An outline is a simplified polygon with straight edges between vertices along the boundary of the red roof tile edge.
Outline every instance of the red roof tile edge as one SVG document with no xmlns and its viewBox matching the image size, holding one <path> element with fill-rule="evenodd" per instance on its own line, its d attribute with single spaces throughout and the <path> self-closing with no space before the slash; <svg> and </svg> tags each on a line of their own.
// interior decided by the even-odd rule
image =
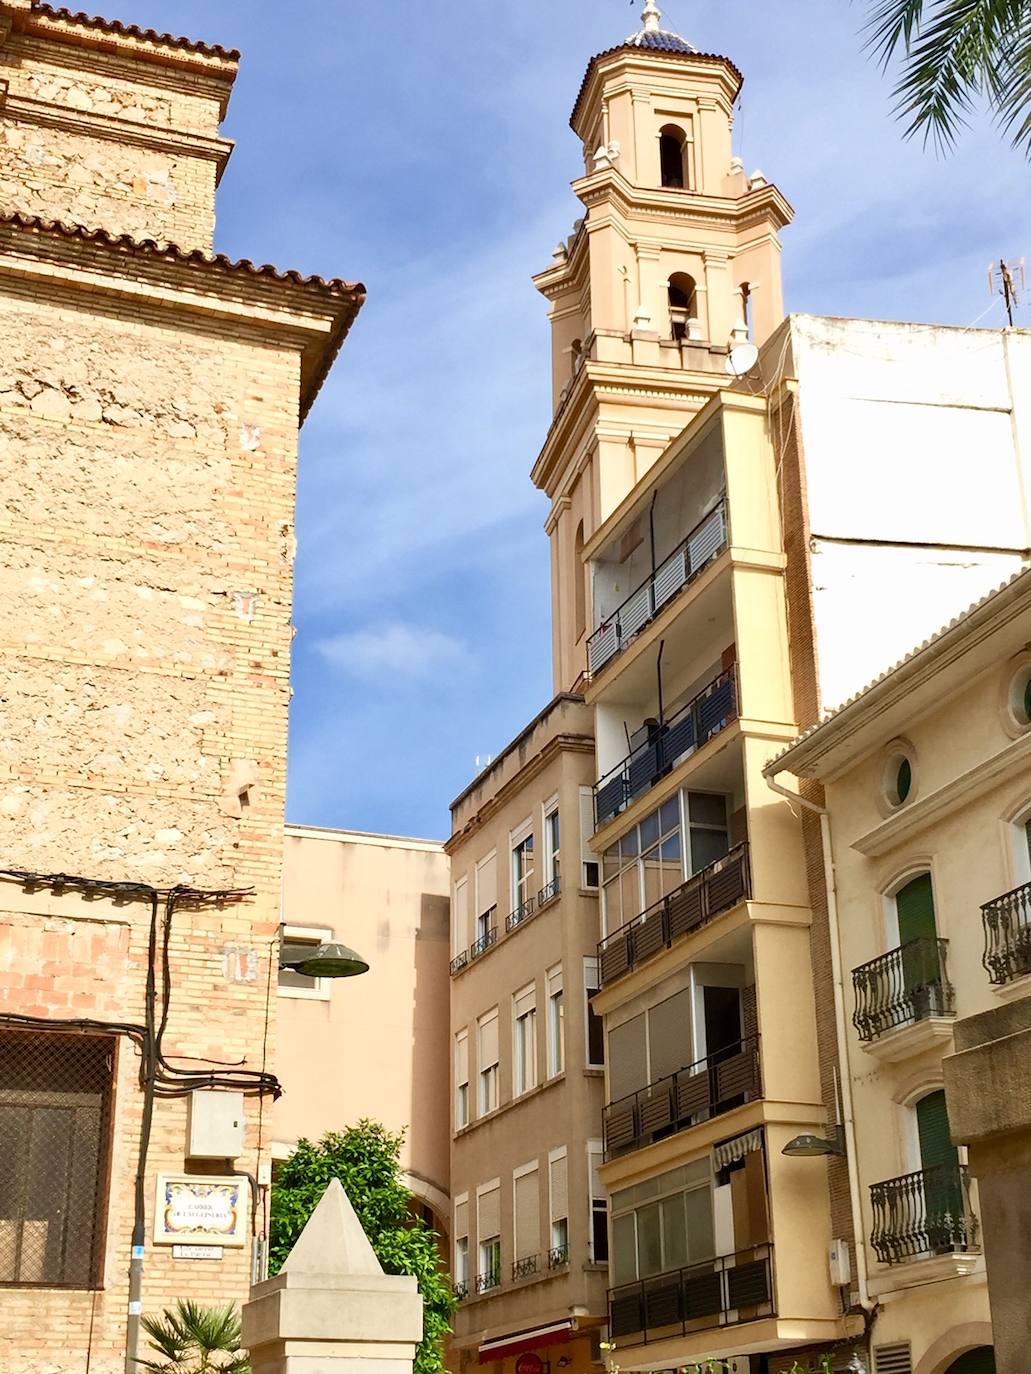
<svg viewBox="0 0 1031 1374">
<path fill-rule="evenodd" d="M 207 253 L 200 249 L 187 250 L 171 243 L 164 246 L 151 239 L 136 239 L 127 234 L 114 235 L 103 229 L 74 225 L 15 212 L 0 212 L 0 226 L 9 225 L 42 233 L 94 242 L 108 248 L 140 250 L 155 256 L 171 258 L 178 261 L 243 273 L 280 283 L 289 283 L 306 288 L 314 288 L 350 297 L 365 296 L 365 285 L 336 278 L 326 279 L 317 275 L 306 276 L 295 270 L 282 271 L 269 264 L 259 266 L 246 259 L 235 261 L 223 254 Z"/>
<path fill-rule="evenodd" d="M 54 6 L 42 0 L 34 0 L 31 14 L 117 34 L 137 38 L 191 52 L 235 62 L 239 62 L 241 54 L 238 50 L 157 31 L 130 23 L 90 15 L 84 12 L 74 12 L 68 8 Z"/>
</svg>

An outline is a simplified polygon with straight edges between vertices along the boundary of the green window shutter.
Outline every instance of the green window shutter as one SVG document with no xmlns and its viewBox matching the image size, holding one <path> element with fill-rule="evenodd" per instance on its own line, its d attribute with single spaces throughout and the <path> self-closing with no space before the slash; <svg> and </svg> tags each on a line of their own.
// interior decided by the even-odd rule
<svg viewBox="0 0 1031 1374">
<path fill-rule="evenodd" d="M 900 946 L 920 938 L 937 939 L 937 934 L 930 873 L 924 873 L 913 879 L 897 892 L 895 899 L 898 923 Z"/>
<path fill-rule="evenodd" d="M 921 1165 L 925 1170 L 937 1165 L 958 1165 L 958 1152 L 950 1138 L 945 1095 L 942 1089 L 921 1098 L 916 1105 L 916 1109 Z"/>
</svg>

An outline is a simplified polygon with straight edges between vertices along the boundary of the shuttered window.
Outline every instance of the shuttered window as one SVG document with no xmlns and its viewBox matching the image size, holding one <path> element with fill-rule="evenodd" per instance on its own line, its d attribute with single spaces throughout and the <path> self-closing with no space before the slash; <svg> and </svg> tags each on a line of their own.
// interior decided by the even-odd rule
<svg viewBox="0 0 1031 1374">
<path fill-rule="evenodd" d="M 476 914 L 477 918 L 497 905 L 497 896 L 496 854 L 491 854 L 476 866 Z"/>
<path fill-rule="evenodd" d="M 500 1182 L 496 1182 L 477 1195 L 477 1234 L 481 1244 L 487 1240 L 500 1234 Z"/>
<path fill-rule="evenodd" d="M 37 1285 L 91 1288 L 99 1285 L 103 1236 L 102 1204 L 109 1167 L 109 1137 L 115 1046 L 111 1039 L 94 1036 L 0 1031 L 0 1285 Z"/>
<path fill-rule="evenodd" d="M 685 989 L 650 1009 L 648 1013 L 648 1030 L 649 1052 L 648 1081 L 653 1083 L 692 1063 L 691 1042 L 691 994 L 689 989 Z"/>
<path fill-rule="evenodd" d="M 595 830 L 593 792 L 590 787 L 580 787 L 579 796 L 582 884 L 586 888 L 597 888 L 599 884 L 599 861 L 597 855 L 590 849 L 590 840 Z"/>
<path fill-rule="evenodd" d="M 539 1171 L 536 1163 L 532 1168 L 518 1174 L 514 1180 L 515 1257 L 518 1260 L 540 1253 L 540 1238 Z"/>
<path fill-rule="evenodd" d="M 514 1091 L 518 1096 L 537 1085 L 537 1068 L 536 997 L 535 984 L 530 984 L 513 997 L 514 1081 Z"/>
<path fill-rule="evenodd" d="M 564 1151 L 560 1154 L 553 1155 L 549 1160 L 550 1182 L 549 1188 L 550 1196 L 550 1217 L 553 1222 L 568 1217 L 568 1179 L 567 1158 Z"/>
<path fill-rule="evenodd" d="M 599 1170 L 604 1158 L 603 1145 L 601 1141 L 589 1141 L 588 1148 L 590 1218 L 591 1231 L 589 1257 L 593 1263 L 607 1263 L 609 1255 L 608 1236 L 608 1204 L 607 1191 L 599 1178 Z"/>
<path fill-rule="evenodd" d="M 645 1018 L 642 1014 L 610 1030 L 608 1036 L 608 1058 L 610 1099 L 615 1102 L 645 1086 L 647 1082 L 647 1055 Z"/>
<path fill-rule="evenodd" d="M 469 1116 L 468 1088 L 469 1076 L 468 1031 L 462 1030 L 455 1038 L 455 1108 L 456 1126 L 460 1128 L 468 1124 Z"/>
<path fill-rule="evenodd" d="M 958 1151 L 951 1141 L 944 1090 L 938 1090 L 923 1097 L 916 1104 L 916 1111 L 921 1167 L 927 1169 L 940 1165 L 956 1165 L 958 1161 Z"/>
<path fill-rule="evenodd" d="M 895 899 L 898 920 L 899 940 L 900 946 L 917 939 L 935 939 L 937 935 L 931 878 L 930 873 L 924 873 L 913 879 L 897 892 Z"/>
<path fill-rule="evenodd" d="M 454 885 L 454 895 L 452 925 L 452 954 L 456 955 L 467 949 L 471 942 L 469 930 L 468 891 L 468 881 L 464 877 Z"/>
<path fill-rule="evenodd" d="M 454 1211 L 454 1229 L 456 1238 L 468 1237 L 469 1231 L 469 1215 L 468 1194 L 465 1194 L 455 1200 Z"/>
<path fill-rule="evenodd" d="M 498 1088 L 499 1030 L 498 1012 L 496 1008 L 478 1021 L 477 1032 L 477 1054 L 479 1089 L 479 1113 L 483 1115 L 496 1109 L 499 1104 Z"/>
</svg>

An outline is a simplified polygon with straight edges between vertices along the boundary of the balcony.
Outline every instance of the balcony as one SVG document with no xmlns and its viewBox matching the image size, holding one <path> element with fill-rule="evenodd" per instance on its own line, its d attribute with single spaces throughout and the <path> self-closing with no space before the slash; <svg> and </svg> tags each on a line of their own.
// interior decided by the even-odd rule
<svg viewBox="0 0 1031 1374">
<path fill-rule="evenodd" d="M 478 927 L 483 931 L 467 950 L 460 951 L 450 962 L 450 973 L 453 978 L 497 942 L 496 905 L 492 907 L 478 918 Z"/>
<path fill-rule="evenodd" d="M 644 627 L 652 620 L 711 562 L 727 547 L 726 503 L 722 502 L 701 520 L 665 561 L 641 583 L 588 639 L 587 647 L 589 672 L 593 675 L 623 650 Z"/>
<path fill-rule="evenodd" d="M 517 928 L 532 916 L 536 910 L 535 899 L 531 896 L 522 903 L 506 917 L 505 928 L 508 933 Z"/>
<path fill-rule="evenodd" d="M 1027 883 L 982 906 L 982 919 L 985 935 L 985 950 L 982 961 L 991 983 L 1000 986 L 1031 973 L 1031 883 Z"/>
<path fill-rule="evenodd" d="M 879 1260 L 886 1265 L 896 1265 L 918 1258 L 970 1250 L 977 1247 L 978 1223 L 970 1204 L 968 1171 L 964 1165 L 942 1164 L 873 1185 L 870 1189 L 873 1215 L 870 1243 Z"/>
<path fill-rule="evenodd" d="M 774 1315 L 772 1280 L 772 1245 L 762 1246 L 609 1290 L 609 1330 L 612 1338 L 626 1345 L 640 1344 L 712 1328 L 730 1326 Z"/>
<path fill-rule="evenodd" d="M 732 908 L 750 896 L 750 873 L 747 843 L 742 843 L 714 863 L 696 873 L 632 921 L 600 942 L 598 951 L 601 986 L 605 987 L 634 968 L 672 945 L 674 941 L 703 927 L 717 915 Z"/>
<path fill-rule="evenodd" d="M 758 1036 L 743 1039 L 738 1045 L 701 1060 L 605 1108 L 603 1124 L 606 1159 L 637 1149 L 720 1115 L 761 1096 Z"/>
<path fill-rule="evenodd" d="M 519 1282 L 535 1276 L 540 1272 L 539 1255 L 535 1254 L 512 1261 L 512 1282 Z"/>
<path fill-rule="evenodd" d="M 537 904 L 538 910 L 549 904 L 559 896 L 561 892 L 561 876 L 557 875 L 537 893 Z"/>
<path fill-rule="evenodd" d="M 594 785 L 595 823 L 600 827 L 623 811 L 684 759 L 737 719 L 736 670 L 732 668 L 714 678 L 704 689 L 661 724 L 656 722 L 645 727 L 646 739 Z"/>
<path fill-rule="evenodd" d="M 853 970 L 853 982 L 856 1004 L 852 1020 L 861 1041 L 868 1046 L 903 1028 L 926 1023 L 932 1039 L 943 1018 L 954 1017 L 954 990 L 948 980 L 946 959 L 948 942 L 942 939 L 923 938 L 911 941 Z"/>
<path fill-rule="evenodd" d="M 476 1275 L 475 1288 L 477 1294 L 482 1294 L 501 1287 L 501 1279 L 500 1270 L 492 1270 Z"/>
</svg>

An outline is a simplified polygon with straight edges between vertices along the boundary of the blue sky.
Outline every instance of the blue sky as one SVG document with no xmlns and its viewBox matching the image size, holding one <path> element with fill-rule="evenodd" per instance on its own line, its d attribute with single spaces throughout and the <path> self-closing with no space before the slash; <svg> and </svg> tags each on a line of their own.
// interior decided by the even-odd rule
<svg viewBox="0 0 1031 1374">
<path fill-rule="evenodd" d="M 627 0 L 395 0 L 108 0 L 107 15 L 240 48 L 244 57 L 225 131 L 238 142 L 220 191 L 217 247 L 228 254 L 365 282 L 370 298 L 302 435 L 288 816 L 299 823 L 444 837 L 448 803 L 474 775 L 476 757 L 498 752 L 551 696 L 546 504 L 527 476 L 550 422 L 548 334 L 544 302 L 529 284 L 579 211 L 567 184 L 578 171 L 579 148 L 566 122 L 588 59 L 639 26 Z M 675 2 L 663 19 L 702 49 L 730 55 L 746 75 L 736 140 L 749 172 L 759 166 L 795 205 L 796 221 L 783 235 L 787 309 L 822 313 L 999 325 L 985 282 L 989 258 L 1031 253 L 1028 167 L 983 120 L 947 161 L 904 141 L 890 115 L 890 87 L 861 48 L 864 4 L 833 0 Z"/>
</svg>

